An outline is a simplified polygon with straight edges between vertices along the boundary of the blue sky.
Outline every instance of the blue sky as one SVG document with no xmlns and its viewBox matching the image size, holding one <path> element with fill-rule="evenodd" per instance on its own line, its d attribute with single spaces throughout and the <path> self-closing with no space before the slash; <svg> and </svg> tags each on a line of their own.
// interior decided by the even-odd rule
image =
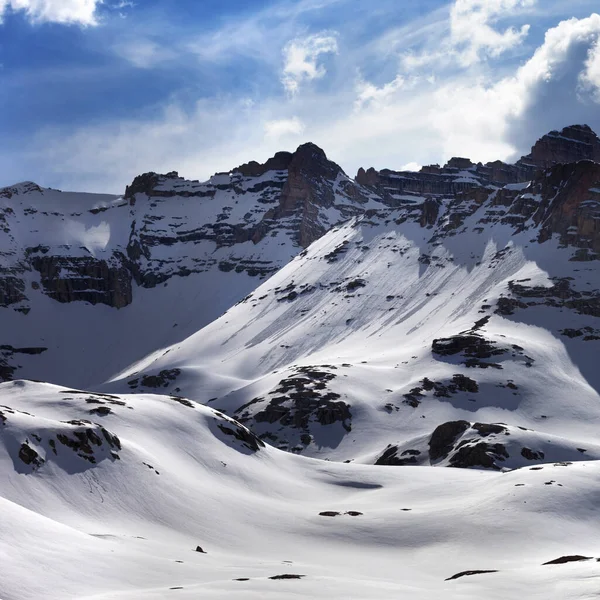
<svg viewBox="0 0 600 600">
<path fill-rule="evenodd" d="M 511 159 L 523 152 L 545 131 L 584 121 L 600 132 L 600 19 L 597 0 L 373 0 L 133 0 L 0 0 L 0 134 L 0 186 L 31 179 L 44 186 L 119 193 L 140 172 L 177 170 L 186 176 L 200 180 L 249 160 L 264 160 L 280 149 L 292 150 L 304 141 L 315 141 L 352 176 L 358 167 L 395 168 L 441 162 L 456 154 L 479 160 Z"/>
</svg>

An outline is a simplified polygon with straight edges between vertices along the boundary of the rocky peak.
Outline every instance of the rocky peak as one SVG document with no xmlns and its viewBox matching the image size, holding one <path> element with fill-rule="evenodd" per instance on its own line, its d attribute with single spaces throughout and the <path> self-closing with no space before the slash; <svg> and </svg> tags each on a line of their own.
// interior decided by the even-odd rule
<svg viewBox="0 0 600 600">
<path fill-rule="evenodd" d="M 161 177 L 162 176 L 154 172 L 149 172 L 136 176 L 130 185 L 126 187 L 124 198 L 128 200 L 133 204 L 135 201 L 135 195 L 138 193 L 142 193 L 150 195 L 159 182 Z"/>
<path fill-rule="evenodd" d="M 42 188 L 35 183 L 30 181 L 26 181 L 11 186 L 5 187 L 0 189 L 0 197 L 8 198 L 12 198 L 13 196 L 24 195 L 33 192 L 43 192 Z"/>
<path fill-rule="evenodd" d="M 459 157 L 452 157 L 446 164 L 443 168 L 450 169 L 469 169 L 475 166 L 469 158 Z"/>
<path fill-rule="evenodd" d="M 288 176 L 281 193 L 279 206 L 267 215 L 267 219 L 279 219 L 295 216 L 296 226 L 295 240 L 300 246 L 306 247 L 326 232 L 327 228 L 319 221 L 319 208 L 331 208 L 335 202 L 335 192 L 336 182 L 340 176 L 345 176 L 341 167 L 328 159 L 324 151 L 313 143 L 305 143 L 298 147 L 292 156 L 288 167 Z M 357 200 L 354 190 L 345 190 L 346 194 Z M 355 185 L 348 180 L 350 186 Z"/>
<path fill-rule="evenodd" d="M 592 129 L 587 125 L 571 125 L 559 131 L 552 131 L 545 135 L 536 142 L 528 155 L 522 157 L 517 164 L 532 165 L 539 168 L 547 168 L 556 164 L 576 162 L 582 160 L 589 160 L 600 163 L 600 140 Z"/>
<path fill-rule="evenodd" d="M 289 152 L 282 151 L 277 153 L 263 164 L 253 161 L 243 164 L 233 170 L 234 173 L 239 173 L 247 177 L 258 177 L 269 171 L 274 171 L 287 170 L 292 159 L 293 155 Z"/>
</svg>

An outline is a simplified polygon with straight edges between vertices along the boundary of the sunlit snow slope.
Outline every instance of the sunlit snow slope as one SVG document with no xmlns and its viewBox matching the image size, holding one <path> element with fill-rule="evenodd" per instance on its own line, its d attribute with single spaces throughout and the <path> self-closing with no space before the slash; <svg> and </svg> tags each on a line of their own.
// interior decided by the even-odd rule
<svg viewBox="0 0 600 600">
<path fill-rule="evenodd" d="M 0 499 L 0 596 L 5 600 L 123 600 L 185 598 L 418 598 L 512 598 L 527 590 L 526 598 L 592 598 L 597 592 L 599 523 L 593 506 L 600 489 L 600 470 L 597 462 L 545 466 L 540 470 L 522 469 L 506 473 L 459 469 L 395 468 L 316 461 L 261 445 L 249 431 L 213 410 L 186 400 L 154 395 L 108 395 L 85 393 L 46 384 L 18 381 L 0 384 L 0 470 L 3 484 Z M 542 565 L 568 554 L 591 558 L 571 564 Z M 474 570 L 495 571 L 447 580 L 457 574 Z"/>
<path fill-rule="evenodd" d="M 594 162 L 572 167 L 572 179 L 557 196 L 552 184 L 555 173 L 549 173 L 532 183 L 489 193 L 483 201 L 464 200 L 440 205 L 435 225 L 423 227 L 416 217 L 425 209 L 412 198 L 402 207 L 382 210 L 333 229 L 218 320 L 181 343 L 151 355 L 105 386 L 109 390 L 138 390 L 153 386 L 192 397 L 230 414 L 277 447 L 318 457 L 381 464 L 430 464 L 511 468 L 532 462 L 600 458 L 597 431 L 600 408 L 597 345 L 600 338 L 600 282 L 596 262 L 581 260 L 577 226 L 567 230 L 571 246 L 551 227 L 554 213 L 573 201 L 571 185 L 579 189 L 582 166 L 600 175 Z M 585 229 L 600 196 L 593 188 L 586 191 L 572 218 Z M 434 435 L 436 429 L 447 422 L 455 422 Z"/>
</svg>

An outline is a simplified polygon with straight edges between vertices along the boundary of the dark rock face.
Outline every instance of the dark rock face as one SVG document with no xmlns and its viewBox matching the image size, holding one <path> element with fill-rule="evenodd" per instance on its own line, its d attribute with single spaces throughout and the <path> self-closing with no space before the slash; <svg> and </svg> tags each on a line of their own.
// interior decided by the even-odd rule
<svg viewBox="0 0 600 600">
<path fill-rule="evenodd" d="M 495 570 L 470 570 L 466 571 L 460 572 L 446 579 L 446 581 L 455 580 L 465 576 L 470 576 L 480 574 L 494 573 L 499 571 Z"/>
<path fill-rule="evenodd" d="M 501 469 L 495 461 L 504 461 L 509 456 L 503 444 L 499 443 L 494 444 L 481 441 L 466 441 L 459 444 L 456 451 L 450 459 L 450 466 L 454 467 L 463 468 L 481 467 L 491 469 Z"/>
<path fill-rule="evenodd" d="M 405 394 L 403 403 L 416 408 L 426 396 L 426 392 L 432 392 L 434 397 L 439 398 L 449 398 L 459 392 L 478 393 L 479 387 L 476 381 L 461 374 L 455 374 L 449 382 L 433 381 L 426 377 L 420 382 L 420 386 L 415 387 Z"/>
<path fill-rule="evenodd" d="M 399 466 L 413 465 L 417 464 L 417 458 L 421 453 L 417 450 L 407 450 L 398 455 L 399 450 L 398 446 L 388 445 L 385 451 L 377 459 L 375 463 L 376 465 Z"/>
<path fill-rule="evenodd" d="M 27 299 L 25 292 L 25 282 L 18 278 L 17 276 L 0 276 L 0 307 L 7 307 L 13 304 L 15 304 Z"/>
<path fill-rule="evenodd" d="M 69 448 L 73 451 L 80 457 L 93 464 L 97 462 L 96 452 L 94 447 L 101 447 L 106 444 L 109 449 L 116 451 L 121 449 L 121 442 L 117 436 L 98 424 L 94 424 L 88 421 L 70 421 L 69 424 L 77 427 L 68 433 L 57 433 L 56 438 L 59 443 Z"/>
<path fill-rule="evenodd" d="M 168 387 L 171 383 L 175 382 L 181 373 L 181 369 L 165 369 L 154 375 L 149 375 L 145 374 L 140 377 L 135 378 L 128 381 L 129 388 L 136 389 L 140 386 L 151 388 Z"/>
<path fill-rule="evenodd" d="M 9 345 L 0 345 L 0 382 L 12 380 L 16 371 L 20 365 L 16 364 L 14 360 L 18 360 L 17 355 L 37 355 L 45 352 L 48 348 L 16 348 Z"/>
<path fill-rule="evenodd" d="M 238 172 L 247 177 L 258 177 L 272 170 L 287 170 L 293 158 L 293 154 L 288 152 L 278 152 L 264 164 L 260 164 L 255 161 L 251 161 L 240 166 L 234 169 L 234 172 Z"/>
<path fill-rule="evenodd" d="M 339 399 L 341 395 L 327 390 L 327 384 L 337 376 L 329 371 L 335 367 L 327 366 L 328 371 L 321 367 L 296 367 L 293 375 L 281 381 L 276 389 L 270 393 L 271 399 L 256 398 L 234 411 L 237 420 L 254 428 L 268 426 L 268 431 L 260 437 L 279 443 L 279 447 L 289 448 L 290 444 L 288 437 L 295 431 L 300 434 L 301 443 L 304 447 L 312 442 L 311 428 L 316 424 L 327 426 L 340 423 L 346 432 L 351 431 L 352 416 L 349 405 Z M 294 452 L 303 449 L 295 447 Z"/>
<path fill-rule="evenodd" d="M 277 221 L 291 218 L 290 226 L 294 232 L 295 239 L 300 246 L 305 248 L 325 233 L 328 229 L 319 219 L 319 209 L 333 207 L 335 203 L 333 184 L 343 172 L 338 165 L 328 160 L 323 150 L 310 142 L 300 146 L 292 156 L 288 164 L 288 176 L 282 190 L 278 206 L 266 215 L 252 240 L 256 240 L 258 236 L 264 236 L 264 232 L 270 221 Z M 366 197 L 357 185 L 347 181 L 346 193 L 359 204 L 366 201 Z"/>
<path fill-rule="evenodd" d="M 232 436 L 243 444 L 247 448 L 253 452 L 257 452 L 260 448 L 265 446 L 264 442 L 261 440 L 246 428 L 240 425 L 231 427 L 222 424 L 217 425 L 221 431 L 228 436 Z"/>
<path fill-rule="evenodd" d="M 448 458 L 448 466 L 460 468 L 484 468 L 498 470 L 502 467 L 497 464 L 505 461 L 509 455 L 503 443 L 494 441 L 495 437 L 509 435 L 508 429 L 500 424 L 476 423 L 472 425 L 466 421 L 455 421 L 442 424 L 435 429 L 429 441 L 429 452 L 431 463 Z M 490 441 L 482 438 L 492 438 Z"/>
<path fill-rule="evenodd" d="M 457 438 L 463 434 L 470 426 L 469 422 L 460 420 L 445 423 L 438 426 L 434 431 L 429 442 L 429 451 L 431 460 L 434 461 L 444 458 L 450 453 Z"/>
<path fill-rule="evenodd" d="M 590 560 L 592 559 L 592 557 L 588 557 L 581 555 L 565 555 L 553 560 L 543 563 L 543 565 L 548 565 L 563 564 L 571 562 L 576 562 Z"/>
<path fill-rule="evenodd" d="M 550 167 L 558 163 L 571 163 L 583 160 L 588 160 L 600 162 L 600 140 L 590 127 L 586 125 L 574 125 L 566 127 L 560 131 L 552 131 L 538 140 L 532 148 L 530 154 L 521 158 L 518 164 L 531 165 L 543 169 Z"/>
<path fill-rule="evenodd" d="M 540 460 L 544 459 L 544 452 L 540 451 L 534 451 L 529 448 L 525 447 L 521 449 L 521 455 L 528 460 Z"/>
<path fill-rule="evenodd" d="M 20 448 L 18 456 L 26 465 L 31 465 L 35 468 L 38 468 L 43 465 L 44 461 L 35 450 L 32 449 L 27 443 L 23 443 Z"/>
<path fill-rule="evenodd" d="M 110 264 L 105 261 L 93 258 L 40 255 L 33 255 L 30 260 L 33 268 L 40 273 L 42 288 L 48 296 L 62 303 L 77 301 L 84 301 L 94 304 L 104 304 L 117 308 L 125 307 L 132 302 L 132 277 L 130 272 L 124 265 L 123 256 L 117 256 L 114 264 Z M 118 259 L 122 261 L 119 265 Z"/>
<path fill-rule="evenodd" d="M 126 208 L 131 224 L 130 237 L 119 250 L 99 258 L 81 254 L 81 248 L 71 250 L 39 247 L 24 249 L 24 260 L 15 255 L 5 259 L 0 277 L 0 306 L 27 313 L 28 291 L 22 273 L 33 270 L 39 273 L 44 293 L 60 302 L 82 301 L 121 308 L 132 303 L 132 284 L 150 288 L 167 282 L 173 276 L 184 277 L 214 268 L 266 278 L 283 266 L 256 256 L 242 258 L 234 251 L 239 244 L 258 243 L 266 237 L 282 232 L 300 247 L 306 247 L 333 226 L 323 209 L 337 208 L 342 219 L 365 213 L 364 205 L 370 196 L 381 202 L 381 210 L 402 212 L 391 217 L 398 223 L 411 219 L 425 228 L 437 228 L 434 238 L 460 234 L 466 219 L 487 204 L 479 221 L 483 225 L 498 222 L 511 225 L 517 231 L 538 226 L 540 244 L 558 233 L 562 245 L 574 247 L 573 261 L 591 261 L 600 257 L 600 139 L 585 125 L 576 125 L 540 138 L 529 155 L 513 166 L 497 162 L 473 164 L 468 158 L 454 157 L 444 166 L 430 165 L 417 172 L 397 172 L 389 170 L 360 169 L 354 182 L 346 177 L 340 167 L 328 159 L 322 150 L 310 142 L 299 147 L 294 153 L 280 152 L 262 164 L 250 162 L 205 183 L 186 181 L 175 172 L 160 174 L 151 172 L 137 176 L 126 190 L 122 206 L 142 202 L 142 211 Z M 230 218 L 234 206 L 222 206 L 209 222 L 186 226 L 184 220 L 165 222 L 165 216 L 153 208 L 176 197 L 208 201 L 221 191 L 231 192 L 232 202 L 243 202 L 246 195 L 254 195 L 243 218 Z M 0 199 L 13 199 L 43 192 L 36 184 L 21 184 L 0 190 Z M 194 247 L 203 242 L 215 243 L 217 249 L 232 248 L 228 256 L 194 258 Z M 15 213 L 11 206 L 0 207 L 0 230 L 11 236 L 11 223 Z M 517 298 L 502 298 L 497 309 L 502 315 L 522 306 Z M 185 244 L 191 260 L 181 262 L 179 252 L 165 259 L 163 250 Z M 532 181 L 524 194 L 516 187 L 496 189 L 506 184 Z M 423 256 L 422 264 L 436 264 L 431 257 Z M 112 208 L 91 209 L 95 215 Z M 586 302 L 585 310 L 597 311 Z"/>
<path fill-rule="evenodd" d="M 509 281 L 508 288 L 513 297 L 500 298 L 497 305 L 496 314 L 509 315 L 514 313 L 516 309 L 525 309 L 529 307 L 543 305 L 558 308 L 568 308 L 580 314 L 598 317 L 600 316 L 600 293 L 596 290 L 584 290 L 580 291 L 572 289 L 570 280 L 566 278 L 554 278 L 552 286 L 529 286 L 523 281 Z M 573 329 L 573 337 L 577 337 L 577 331 Z M 592 329 L 591 336 L 594 330 Z"/>
</svg>

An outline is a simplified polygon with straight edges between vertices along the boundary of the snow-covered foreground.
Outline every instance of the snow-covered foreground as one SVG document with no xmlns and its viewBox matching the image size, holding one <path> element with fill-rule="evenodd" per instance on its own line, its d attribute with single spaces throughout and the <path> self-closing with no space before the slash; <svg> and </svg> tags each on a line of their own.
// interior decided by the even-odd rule
<svg viewBox="0 0 600 600">
<path fill-rule="evenodd" d="M 600 574 L 597 507 L 600 490 L 600 464 L 596 461 L 528 467 L 507 472 L 419 467 L 398 468 L 328 462 L 289 454 L 259 443 L 247 430 L 212 409 L 178 398 L 143 394 L 116 396 L 83 393 L 47 384 L 18 381 L 0 384 L 0 476 L 3 483 L 0 494 L 0 596 L 3 600 L 56 599 L 120 600 L 178 598 L 489 598 L 596 598 Z M 563 555 L 582 555 L 594 559 L 566 564 L 542 565 Z M 497 570 L 446 581 L 461 571 Z M 302 575 L 298 578 L 272 579 L 280 575 Z"/>
</svg>

